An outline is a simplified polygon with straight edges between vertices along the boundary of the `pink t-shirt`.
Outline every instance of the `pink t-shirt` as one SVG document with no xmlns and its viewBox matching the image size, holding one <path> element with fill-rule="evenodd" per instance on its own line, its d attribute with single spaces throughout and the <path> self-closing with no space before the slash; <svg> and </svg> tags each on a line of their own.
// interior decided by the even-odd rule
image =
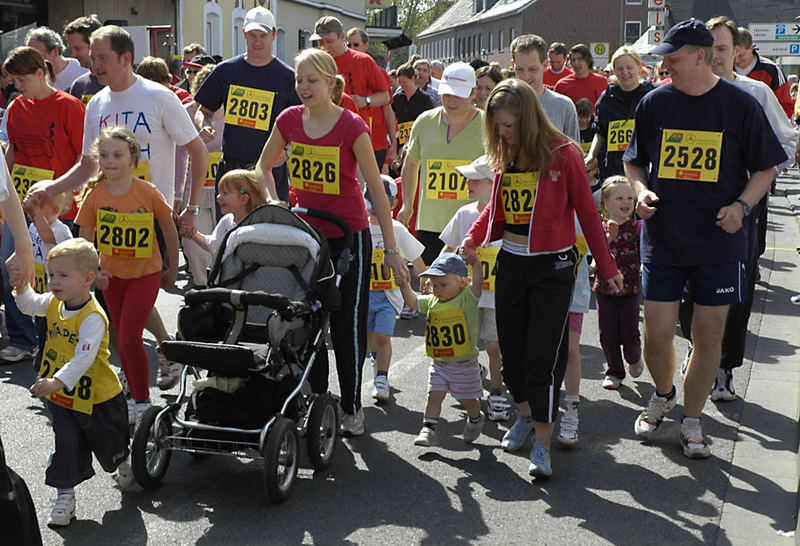
<svg viewBox="0 0 800 546">
<path fill-rule="evenodd" d="M 318 146 L 331 146 L 339 149 L 339 195 L 319 193 L 294 187 L 298 207 L 315 208 L 331 212 L 345 220 L 354 233 L 366 229 L 368 225 L 368 218 L 360 185 L 357 179 L 357 164 L 353 150 L 354 141 L 363 133 L 368 132 L 368 126 L 359 115 L 345 109 L 331 131 L 320 138 L 311 138 L 306 135 L 302 123 L 303 105 L 286 108 L 277 118 L 276 124 L 283 139 L 290 144 L 290 159 L 288 163 L 291 180 L 293 166 L 292 155 L 293 144 L 304 144 Z M 311 224 L 318 228 L 329 238 L 343 237 L 342 231 L 331 223 L 311 218 L 304 218 Z"/>
</svg>

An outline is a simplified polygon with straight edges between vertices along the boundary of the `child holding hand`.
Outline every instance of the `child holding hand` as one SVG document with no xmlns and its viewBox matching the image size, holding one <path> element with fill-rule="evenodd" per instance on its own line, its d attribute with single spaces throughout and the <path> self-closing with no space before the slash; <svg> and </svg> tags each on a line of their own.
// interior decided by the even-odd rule
<svg viewBox="0 0 800 546">
<path fill-rule="evenodd" d="M 14 295 L 21 312 L 46 318 L 48 328 L 39 378 L 29 389 L 34 397 L 45 398 L 52 420 L 55 444 L 45 476 L 45 484 L 57 488 L 57 496 L 50 515 L 49 526 L 54 527 L 67 526 L 75 516 L 76 505 L 74 487 L 93 476 L 92 453 L 106 472 L 119 471 L 118 481 L 121 488 L 133 486 L 134 480 L 128 457 L 130 434 L 125 400 L 119 380 L 109 365 L 108 319 L 90 291 L 98 268 L 98 256 L 93 244 L 79 238 L 68 240 L 53 247 L 47 257 L 50 292 L 38 295 L 26 284 L 16 287 Z"/>
<path fill-rule="evenodd" d="M 473 260 L 473 277 L 471 283 L 468 278 L 468 268 L 464 260 L 454 253 L 443 253 L 437 257 L 431 267 L 420 276 L 429 278 L 433 293 L 429 295 L 417 295 L 410 287 L 407 281 L 401 280 L 401 290 L 407 305 L 426 314 L 426 353 L 433 359 L 429 371 L 429 387 L 422 429 L 414 441 L 415 446 L 433 446 L 437 444 L 437 426 L 443 400 L 449 391 L 467 411 L 467 419 L 462 435 L 465 442 L 472 443 L 480 436 L 486 419 L 480 410 L 480 400 L 483 394 L 479 365 L 477 360 L 478 300 L 481 294 L 483 281 L 482 268 L 478 259 Z"/>
<path fill-rule="evenodd" d="M 376 365 L 376 374 L 373 385 L 372 398 L 379 402 L 387 401 L 390 397 L 390 389 L 388 374 L 392 356 L 392 347 L 391 340 L 396 320 L 396 314 L 402 311 L 403 297 L 389 269 L 384 266 L 385 244 L 371 196 L 367 187 L 364 193 L 366 207 L 369 217 L 372 246 L 372 257 L 368 316 L 367 321 L 367 340 L 369 353 L 375 355 Z M 421 256 L 425 247 L 411 235 L 407 228 L 396 220 L 392 220 L 392 225 L 399 252 L 402 258 L 411 261 L 417 274 L 426 268 Z M 394 206 L 398 186 L 388 175 L 381 175 L 381 179 L 390 204 L 390 208 Z"/>
<path fill-rule="evenodd" d="M 506 421 L 509 417 L 510 404 L 503 391 L 502 362 L 496 323 L 494 288 L 497 258 L 502 242 L 496 240 L 485 247 L 476 249 L 484 278 L 482 291 L 479 302 L 479 321 L 478 338 L 484 341 L 489 360 L 490 392 L 488 399 L 488 418 L 492 421 Z M 457 171 L 467 179 L 468 198 L 477 200 L 463 206 L 456 212 L 439 237 L 445 244 L 444 252 L 454 252 L 490 200 L 494 173 L 484 154 L 468 165 L 456 167 Z"/>
<path fill-rule="evenodd" d="M 29 230 L 33 246 L 35 274 L 34 291 L 40 294 L 47 293 L 46 259 L 49 251 L 55 245 L 72 238 L 72 234 L 68 226 L 60 221 L 58 217 L 62 210 L 66 207 L 68 194 L 64 193 L 54 196 L 48 197 L 37 205 L 29 215 L 31 219 Z M 36 183 L 29 188 L 29 193 L 40 187 L 42 183 Z M 70 204 L 72 202 L 70 193 Z"/>
<path fill-rule="evenodd" d="M 628 361 L 628 373 L 634 378 L 639 378 L 644 368 L 639 329 L 639 304 L 641 285 L 639 242 L 642 221 L 632 218 L 636 203 L 634 190 L 629 180 L 623 176 L 614 176 L 606 179 L 601 188 L 602 208 L 604 220 L 603 227 L 607 235 L 609 247 L 616 260 L 616 265 L 623 276 L 623 289 L 620 293 L 608 286 L 602 274 L 598 270 L 593 288 L 597 296 L 598 323 L 601 344 L 608 366 L 602 385 L 604 389 L 617 390 L 626 376 L 624 362 Z"/>
<path fill-rule="evenodd" d="M 218 249 L 225 235 L 229 232 L 254 210 L 265 203 L 265 194 L 256 182 L 254 171 L 250 171 L 242 169 L 235 169 L 225 173 L 221 178 L 218 185 L 219 192 L 217 198 L 222 216 L 211 235 L 205 235 L 197 231 L 192 240 L 202 248 L 213 253 Z"/>
<path fill-rule="evenodd" d="M 76 219 L 82 239 L 93 240 L 97 231 L 101 271 L 97 274 L 96 286 L 103 292 L 117 335 L 117 346 L 122 367 L 130 389 L 129 414 L 130 424 L 135 424 L 151 405 L 149 393 L 149 362 L 142 340 L 142 333 L 161 286 L 167 289 L 173 287 L 177 275 L 178 253 L 178 236 L 172 217 L 172 210 L 156 187 L 150 183 L 132 176 L 132 171 L 139 162 L 140 150 L 134 135 L 124 127 L 114 126 L 103 130 L 95 142 L 101 174 L 87 184 Z M 167 252 L 168 267 L 162 276 L 162 257 L 155 237 L 155 221 L 162 231 Z"/>
</svg>

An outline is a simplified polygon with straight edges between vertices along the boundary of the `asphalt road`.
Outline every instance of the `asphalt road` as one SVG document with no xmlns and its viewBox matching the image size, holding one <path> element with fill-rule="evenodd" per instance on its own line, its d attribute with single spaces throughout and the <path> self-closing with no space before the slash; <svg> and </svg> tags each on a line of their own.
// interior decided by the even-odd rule
<svg viewBox="0 0 800 546">
<path fill-rule="evenodd" d="M 36 504 L 45 544 L 341 544 L 455 544 L 459 543 L 546 544 L 687 544 L 716 542 L 721 537 L 718 523 L 728 481 L 736 425 L 743 406 L 742 400 L 717 406 L 709 401 L 702 424 L 712 444 L 712 458 L 700 461 L 687 460 L 677 440 L 679 410 L 675 410 L 652 443 L 644 444 L 634 437 L 633 423 L 653 389 L 647 370 L 638 380 L 627 379 L 617 393 L 601 389 L 604 360 L 598 339 L 595 311 L 586 316 L 581 346 L 583 363 L 580 444 L 572 450 L 553 445 L 553 480 L 537 484 L 527 474 L 529 446 L 515 454 L 503 452 L 498 445 L 507 424 L 488 423 L 476 445 L 467 445 L 459 438 L 465 414 L 451 397 L 446 400 L 439 428 L 440 447 L 424 449 L 411 445 L 421 423 L 427 380 L 422 318 L 397 323 L 391 379 L 393 400 L 378 407 L 370 400 L 371 368 L 366 364 L 364 391 L 367 435 L 339 442 L 330 470 L 314 474 L 303 451 L 300 473 L 290 498 L 284 505 L 270 505 L 262 485 L 262 462 L 222 456 L 199 460 L 175 452 L 163 483 L 156 490 L 121 493 L 110 476 L 102 472 L 77 488 L 77 519 L 70 527 L 52 531 L 46 527 L 52 490 L 44 484 L 44 471 L 54 441 L 40 404 L 26 392 L 34 376 L 29 362 L 0 366 L 0 428 L 9 464 L 26 479 Z M 181 297 L 162 292 L 157 303 L 169 330 L 174 332 Z M 736 375 L 736 391 L 745 392 L 749 362 Z M 145 339 L 151 357 L 154 386 L 156 363 L 152 338 Z M 679 363 L 686 352 L 686 342 L 675 339 Z M 154 403 L 162 403 L 162 394 L 153 387 Z M 751 325 L 760 322 L 756 304 Z M 338 391 L 335 377 L 331 378 L 331 390 Z M 758 476 L 751 477 L 752 487 L 758 488 Z"/>
</svg>

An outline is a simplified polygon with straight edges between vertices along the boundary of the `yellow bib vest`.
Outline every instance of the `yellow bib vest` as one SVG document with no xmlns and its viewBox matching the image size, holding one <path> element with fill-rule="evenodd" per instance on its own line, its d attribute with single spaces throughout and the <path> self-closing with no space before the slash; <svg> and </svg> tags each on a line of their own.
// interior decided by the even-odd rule
<svg viewBox="0 0 800 546">
<path fill-rule="evenodd" d="M 74 316 L 67 318 L 61 317 L 61 302 L 53 297 L 46 312 L 47 326 L 47 337 L 39 377 L 47 378 L 51 377 L 74 357 L 80 326 L 84 319 L 94 312 L 102 316 L 106 326 L 106 334 L 103 339 L 94 362 L 72 389 L 63 389 L 49 396 L 50 401 L 63 407 L 91 415 L 94 405 L 107 401 L 121 392 L 122 388 L 116 375 L 109 365 L 109 353 L 108 319 L 97 301 L 93 298 Z"/>
</svg>

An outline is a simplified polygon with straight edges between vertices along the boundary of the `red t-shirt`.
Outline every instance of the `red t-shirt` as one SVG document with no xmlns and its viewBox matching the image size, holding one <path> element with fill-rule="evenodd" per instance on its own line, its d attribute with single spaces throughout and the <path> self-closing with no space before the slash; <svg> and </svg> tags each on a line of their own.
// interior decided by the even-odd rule
<svg viewBox="0 0 800 546">
<path fill-rule="evenodd" d="M 356 105 L 353 99 L 346 93 L 342 93 L 342 97 L 338 105 L 358 115 L 359 113 Z"/>
<path fill-rule="evenodd" d="M 565 66 L 560 73 L 556 74 L 548 67 L 543 74 L 543 81 L 544 85 L 552 89 L 558 81 L 567 76 L 575 74 L 572 70 Z"/>
<path fill-rule="evenodd" d="M 7 111 L 8 120 L 7 127 L 9 142 L 14 151 L 14 164 L 45 169 L 54 171 L 54 179 L 66 173 L 75 163 L 82 151 L 82 146 L 85 108 L 80 100 L 65 92 L 59 90 L 43 100 L 25 99 L 22 95 L 13 101 Z M 74 219 L 77 211 L 74 201 L 69 211 L 59 218 L 70 220 Z"/>
<path fill-rule="evenodd" d="M 608 81 L 606 77 L 595 73 L 591 73 L 585 78 L 579 78 L 574 74 L 562 78 L 555 84 L 554 91 L 567 96 L 575 103 L 582 98 L 586 98 L 590 100 L 594 106 L 602 93 L 608 88 Z"/>
<path fill-rule="evenodd" d="M 369 55 L 349 48 L 343 54 L 335 57 L 338 73 L 345 78 L 345 92 L 350 95 L 369 96 L 382 91 L 390 93 L 391 85 L 386 71 L 381 69 Z M 382 109 L 378 107 L 366 107 L 359 110 L 359 114 L 368 125 L 374 150 L 382 150 L 387 148 L 387 134 Z"/>
<path fill-rule="evenodd" d="M 367 125 L 360 116 L 344 108 L 339 119 L 330 132 L 320 138 L 311 138 L 306 135 L 302 122 L 302 117 L 305 106 L 301 105 L 287 108 L 276 118 L 276 125 L 283 139 L 290 144 L 290 157 L 288 163 L 290 179 L 294 168 L 291 151 L 294 143 L 318 146 L 332 146 L 339 149 L 339 195 L 326 194 L 294 188 L 298 206 L 329 211 L 345 220 L 354 233 L 368 228 L 368 218 L 360 185 L 356 174 L 357 164 L 353 149 L 354 142 L 363 133 L 368 131 Z M 306 217 L 307 221 L 322 231 L 327 238 L 343 237 L 342 230 L 328 222 Z"/>
<path fill-rule="evenodd" d="M 9 143 L 13 146 L 15 163 L 32 167 L 53 170 L 56 178 L 62 175 L 74 165 L 82 150 L 84 118 L 84 106 L 80 100 L 58 89 L 56 92 L 43 100 L 29 99 L 20 96 L 9 105 L 7 128 Z"/>
</svg>

